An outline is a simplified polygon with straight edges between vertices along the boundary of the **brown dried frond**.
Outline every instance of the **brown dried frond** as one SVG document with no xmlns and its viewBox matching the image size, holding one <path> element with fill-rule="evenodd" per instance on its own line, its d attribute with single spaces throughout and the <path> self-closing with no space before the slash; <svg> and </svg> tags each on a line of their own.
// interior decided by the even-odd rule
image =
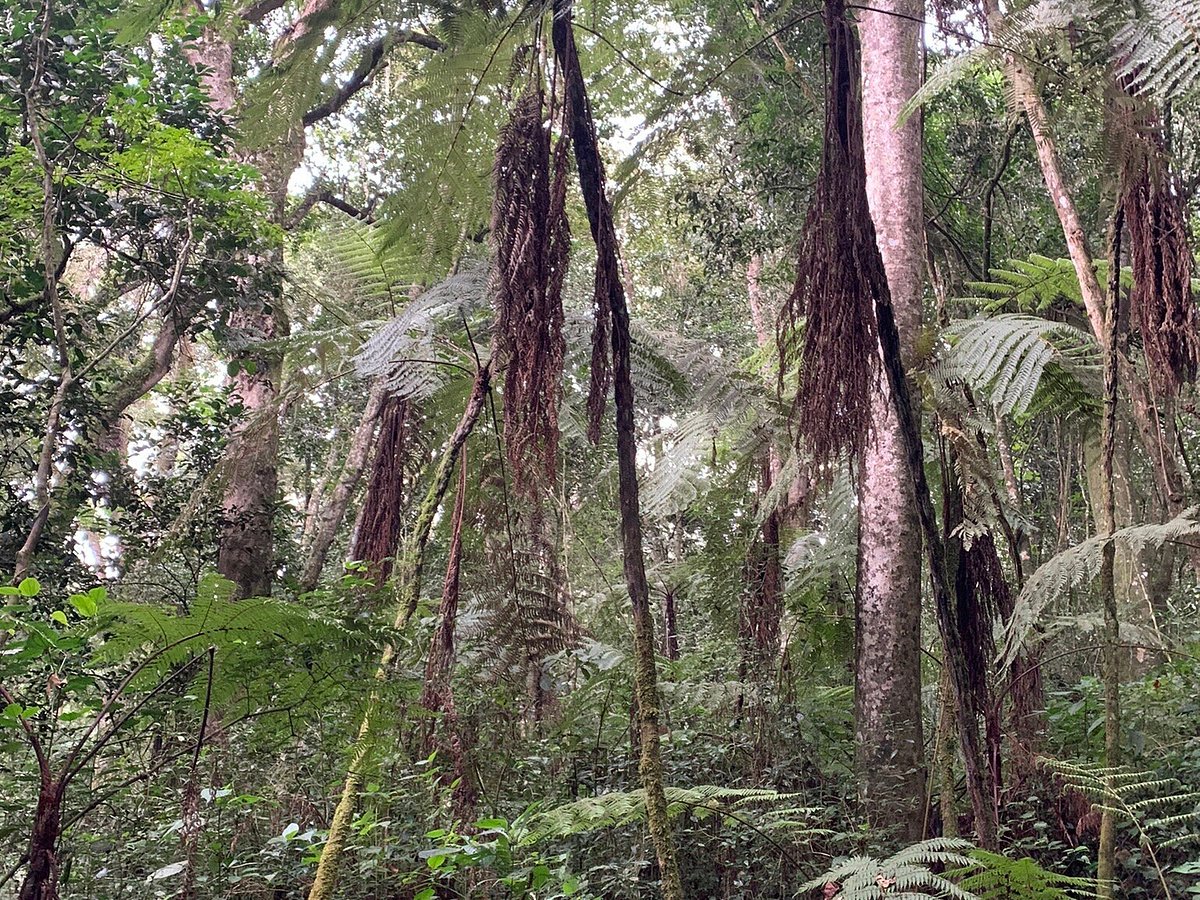
<svg viewBox="0 0 1200 900">
<path fill-rule="evenodd" d="M 1164 396 L 1177 394 L 1181 385 L 1195 380 L 1200 354 L 1195 300 L 1192 291 L 1193 260 L 1184 198 L 1167 166 L 1161 135 L 1151 121 L 1131 129 L 1131 146 L 1124 155 L 1121 202 L 1130 237 L 1133 286 L 1130 297 L 1131 310 L 1141 335 L 1155 391 Z"/>
<path fill-rule="evenodd" d="M 844 15 L 843 0 L 832 0 L 825 8 L 829 61 L 825 130 L 821 168 L 801 239 L 796 283 L 779 317 L 777 338 L 781 359 L 781 376 L 798 365 L 798 381 L 791 414 L 799 437 L 819 465 L 845 452 L 857 453 L 870 423 L 870 399 L 880 374 L 875 310 L 876 299 L 888 296 L 886 277 L 875 242 L 875 234 L 867 202 L 855 35 Z"/>
<path fill-rule="evenodd" d="M 560 138 L 552 154 L 550 132 L 544 121 L 545 98 L 539 80 L 530 84 L 515 104 L 509 123 L 501 132 L 495 158 L 492 235 L 495 257 L 491 289 L 497 312 L 497 351 L 505 368 L 504 395 L 504 434 L 515 487 L 520 492 L 534 496 L 543 480 L 554 482 L 558 441 L 558 408 L 561 395 L 564 354 L 562 290 L 569 258 L 570 236 L 566 213 L 567 139 Z"/>
<path fill-rule="evenodd" d="M 378 587 L 386 582 L 391 572 L 393 557 L 399 542 L 404 513 L 406 467 L 410 427 L 410 409 L 408 400 L 389 395 L 381 412 L 377 446 L 363 506 L 358 519 L 351 557 L 367 564 L 367 577 Z"/>
</svg>

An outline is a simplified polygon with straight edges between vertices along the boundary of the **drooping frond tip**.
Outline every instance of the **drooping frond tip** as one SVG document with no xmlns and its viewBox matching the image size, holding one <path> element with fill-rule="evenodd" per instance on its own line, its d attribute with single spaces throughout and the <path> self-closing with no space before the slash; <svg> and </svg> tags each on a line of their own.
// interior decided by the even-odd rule
<svg viewBox="0 0 1200 900">
<path fill-rule="evenodd" d="M 564 135 L 551 150 L 551 134 L 545 122 L 545 97 L 538 74 L 515 103 L 509 123 L 501 131 L 495 158 L 492 239 L 495 255 L 490 289 L 497 312 L 497 349 L 504 366 L 504 429 L 508 456 L 517 489 L 528 493 L 536 490 L 536 474 L 552 482 L 555 474 L 558 439 L 558 415 L 564 360 L 562 288 L 569 260 L 570 234 L 565 210 L 569 143 Z"/>
<path fill-rule="evenodd" d="M 876 299 L 887 296 L 886 275 L 877 249 L 867 201 L 857 51 L 854 32 L 845 17 L 843 0 L 827 0 L 825 12 L 829 64 L 823 157 L 814 195 L 803 229 L 796 282 L 780 316 L 777 335 L 781 359 L 781 376 L 798 365 L 798 380 L 791 413 L 800 439 L 818 462 L 826 462 L 844 452 L 856 453 L 869 427 L 871 397 L 879 374 L 878 342 L 874 308 Z"/>
</svg>

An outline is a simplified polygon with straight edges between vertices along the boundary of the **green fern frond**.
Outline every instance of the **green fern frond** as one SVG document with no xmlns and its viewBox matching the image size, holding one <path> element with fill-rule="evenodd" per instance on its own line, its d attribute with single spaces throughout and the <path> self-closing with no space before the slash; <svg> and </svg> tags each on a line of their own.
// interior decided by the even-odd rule
<svg viewBox="0 0 1200 900">
<path fill-rule="evenodd" d="M 457 352 L 447 352 L 455 345 L 441 334 L 443 327 L 450 327 L 457 333 L 461 331 L 458 323 L 485 305 L 487 277 L 483 265 L 464 265 L 459 271 L 407 303 L 394 318 L 384 324 L 364 342 L 355 360 L 359 375 L 365 378 L 380 377 L 395 396 L 421 398 L 435 394 L 455 373 L 463 370 L 464 358 Z"/>
<path fill-rule="evenodd" d="M 991 46 L 980 43 L 973 46 L 965 52 L 941 61 L 917 91 L 902 108 L 898 117 L 898 126 L 902 125 L 922 106 L 930 102 L 992 61 L 994 54 Z"/>
<path fill-rule="evenodd" d="M 1200 842 L 1200 791 L 1186 787 L 1175 778 L 1163 777 L 1160 773 L 1120 766 L 1109 767 L 1096 763 L 1082 763 L 1042 758 L 1040 763 L 1070 787 L 1087 797 L 1096 809 L 1107 811 L 1137 829 L 1142 844 L 1149 850 L 1155 866 L 1154 847 L 1178 846 Z"/>
<path fill-rule="evenodd" d="M 645 793 L 641 790 L 626 792 L 611 792 L 579 800 L 535 813 L 530 822 L 529 842 L 556 839 L 639 823 L 645 820 Z M 788 806 L 798 795 L 764 789 L 732 788 L 715 785 L 702 785 L 688 788 L 667 787 L 668 816 L 674 819 L 685 812 L 702 819 L 711 816 L 724 817 L 730 824 L 737 825 L 745 815 L 764 808 L 787 814 L 776 820 L 792 823 L 815 811 Z"/>
<path fill-rule="evenodd" d="M 968 841 L 952 838 L 936 838 L 914 844 L 885 859 L 864 855 L 853 856 L 840 862 L 820 876 L 801 886 L 800 894 L 818 889 L 830 882 L 839 885 L 838 900 L 884 900 L 891 897 L 927 898 L 934 897 L 949 900 L 974 900 L 973 895 L 946 877 L 935 873 L 933 867 L 951 867 L 961 870 L 974 870 L 979 864 L 966 853 L 974 848 Z"/>
<path fill-rule="evenodd" d="M 945 382 L 961 381 L 988 397 L 992 405 L 1005 415 L 1025 412 L 1033 403 L 1048 367 L 1053 363 L 1057 365 L 1056 377 L 1074 381 L 1078 394 L 1086 396 L 1095 375 L 1095 343 L 1088 334 L 1072 326 L 1033 316 L 1009 314 L 954 322 L 943 333 L 950 347 L 931 374 Z"/>
<path fill-rule="evenodd" d="M 1047 609 L 1071 590 L 1098 577 L 1103 547 L 1110 537 L 1098 534 L 1058 554 L 1040 566 L 1028 580 L 1017 599 L 1012 617 L 1006 627 L 1004 648 L 1001 655 L 1002 663 L 1007 666 L 1020 652 L 1033 629 L 1042 619 Z M 1116 530 L 1111 536 L 1112 540 L 1135 556 L 1147 549 L 1158 548 L 1167 542 L 1180 541 L 1200 534 L 1200 507 L 1192 507 L 1166 523 L 1136 525 Z"/>
<path fill-rule="evenodd" d="M 1136 6 L 1137 17 L 1120 28 L 1113 39 L 1113 54 L 1117 62 L 1117 77 L 1132 85 L 1136 92 L 1153 96 L 1158 103 L 1165 103 L 1194 89 L 1200 81 L 1200 0 L 1149 0 Z"/>
<path fill-rule="evenodd" d="M 999 854 L 977 849 L 969 854 L 977 865 L 971 868 L 947 873 L 947 877 L 958 880 L 959 886 L 981 900 L 1067 900 L 1096 896 L 1094 879 L 1061 875 L 1044 869 L 1032 859 L 1027 857 L 1015 860 Z"/>
<path fill-rule="evenodd" d="M 232 601 L 233 583 L 212 573 L 201 578 L 195 598 L 182 615 L 176 607 L 111 600 L 100 603 L 92 623 L 100 640 L 93 657 L 95 664 L 118 665 L 141 659 L 141 669 L 131 685 L 133 690 L 150 690 L 167 676 L 212 648 L 215 654 L 212 702 L 217 709 L 234 702 L 249 708 L 261 705 L 285 706 L 306 701 L 317 702 L 316 686 L 328 679 L 331 685 L 339 668 L 343 680 L 345 659 L 363 658 L 373 643 L 362 632 L 352 631 L 336 619 L 299 604 L 256 597 Z"/>
</svg>

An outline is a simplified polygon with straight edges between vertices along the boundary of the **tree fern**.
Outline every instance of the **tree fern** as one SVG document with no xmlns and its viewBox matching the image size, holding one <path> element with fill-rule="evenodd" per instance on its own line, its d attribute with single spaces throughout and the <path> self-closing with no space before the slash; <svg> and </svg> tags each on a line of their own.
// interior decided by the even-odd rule
<svg viewBox="0 0 1200 900">
<path fill-rule="evenodd" d="M 1113 39 L 1114 57 L 1117 61 L 1117 76 L 1131 84 L 1138 92 L 1150 94 L 1161 104 L 1195 89 L 1200 80 L 1200 0 L 1149 0 L 1135 5 L 1136 16 L 1118 29 Z"/>
<path fill-rule="evenodd" d="M 933 371 L 934 376 L 945 382 L 962 381 L 989 398 L 991 404 L 1005 415 L 1024 412 L 1032 405 L 1049 367 L 1055 366 L 1057 378 L 1065 379 L 1066 383 L 1046 382 L 1064 394 L 1074 387 L 1077 396 L 1088 396 L 1095 380 L 1095 345 L 1088 334 L 1072 326 L 1033 316 L 1009 314 L 955 322 L 944 331 L 950 347 Z"/>
<path fill-rule="evenodd" d="M 1042 764 L 1068 785 L 1088 797 L 1099 809 L 1108 810 L 1137 830 L 1142 844 L 1149 848 L 1199 844 L 1200 840 L 1200 789 L 1183 785 L 1175 778 L 1163 776 L 1157 772 L 1123 767 L 1106 767 L 1098 763 L 1080 763 L 1043 758 Z M 1159 835 L 1171 835 L 1159 840 Z"/>
<path fill-rule="evenodd" d="M 1070 900 L 1074 898 L 1086 898 L 1095 896 L 1093 879 L 1062 875 L 1048 871 L 1028 857 L 1014 860 L 1002 855 L 978 849 L 970 853 L 974 866 L 946 874 L 949 878 L 959 878 L 958 885 L 979 900 Z"/>
<path fill-rule="evenodd" d="M 904 119 L 981 65 L 999 62 L 1001 50 L 1010 48 L 1029 56 L 1036 50 L 1038 42 L 1048 35 L 1065 30 L 1075 22 L 1086 21 L 1107 36 L 1107 50 L 1115 78 L 1163 104 L 1194 90 L 1200 81 L 1200 2 L 1196 0 L 1149 0 L 1131 7 L 1113 0 L 1037 0 L 1025 8 L 1008 14 L 996 27 L 989 45 L 977 44 L 968 51 L 944 61 L 902 111 Z"/>
<path fill-rule="evenodd" d="M 1103 547 L 1110 537 L 1098 534 L 1056 555 L 1040 566 L 1028 580 L 1017 599 L 1012 617 L 1006 627 L 1005 642 L 1002 657 L 1006 664 L 1016 657 L 1035 626 L 1041 622 L 1048 608 L 1071 590 L 1098 577 Z M 1192 507 L 1166 523 L 1136 525 L 1116 530 L 1111 536 L 1112 540 L 1129 551 L 1134 559 L 1147 548 L 1157 548 L 1168 542 L 1186 543 L 1200 533 L 1200 509 Z"/>
<path fill-rule="evenodd" d="M 396 396 L 420 398 L 432 395 L 449 379 L 456 369 L 461 372 L 470 360 L 469 354 L 459 349 L 443 332 L 448 331 L 463 339 L 461 321 L 485 303 L 486 271 L 482 266 L 464 265 L 460 270 L 401 307 L 397 315 L 381 327 L 364 342 L 355 362 L 361 377 L 381 377 Z"/>
<path fill-rule="evenodd" d="M 840 900 L 886 900 L 890 898 L 946 898 L 950 900 L 973 900 L 973 895 L 947 877 L 934 873 L 933 868 L 949 866 L 969 870 L 977 865 L 966 853 L 973 848 L 968 841 L 951 838 L 938 838 L 914 844 L 885 859 L 864 855 L 853 856 L 838 863 L 822 875 L 800 887 L 801 894 L 822 888 L 832 882 L 840 887 L 836 895 Z"/>
<path fill-rule="evenodd" d="M 202 577 L 195 597 L 183 614 L 173 607 L 105 599 L 98 604 L 93 622 L 99 640 L 93 659 L 97 665 L 123 665 L 140 660 L 140 671 L 130 687 L 147 691 L 172 672 L 211 648 L 215 650 L 214 682 L 211 691 L 213 706 L 220 708 L 235 702 L 250 709 L 266 705 L 284 707 L 317 699 L 331 686 L 344 685 L 346 661 L 362 658 L 373 643 L 364 632 L 350 630 L 333 617 L 299 604 L 260 598 L 231 601 L 233 583 L 215 574 Z"/>
<path fill-rule="evenodd" d="M 764 824 L 758 821 L 763 809 L 773 810 L 776 823 L 794 824 L 797 819 L 817 811 L 794 807 L 795 795 L 764 789 L 732 788 L 714 785 L 702 785 L 689 788 L 670 787 L 666 789 L 669 816 L 673 818 L 688 813 L 700 818 L 711 816 L 723 817 L 733 825 L 752 817 L 756 825 L 765 824 L 770 827 L 770 816 Z M 533 813 L 529 825 L 529 840 L 556 839 L 644 822 L 646 813 L 644 791 L 637 790 L 626 792 L 609 792 Z"/>
</svg>

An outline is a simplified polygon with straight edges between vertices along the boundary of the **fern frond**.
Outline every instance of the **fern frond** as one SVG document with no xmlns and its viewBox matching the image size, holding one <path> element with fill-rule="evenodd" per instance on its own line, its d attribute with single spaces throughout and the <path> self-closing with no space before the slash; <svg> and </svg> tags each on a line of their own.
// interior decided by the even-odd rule
<svg viewBox="0 0 1200 900">
<path fill-rule="evenodd" d="M 1152 850 L 1154 846 L 1176 846 L 1200 840 L 1200 792 L 1186 787 L 1175 778 L 1163 777 L 1160 773 L 1120 766 L 1110 767 L 1095 763 L 1066 761 L 1043 758 L 1038 761 L 1068 786 L 1078 791 L 1091 800 L 1096 809 L 1107 811 L 1136 828 L 1143 844 Z"/>
<path fill-rule="evenodd" d="M 959 886 L 981 900 L 1067 900 L 1096 896 L 1094 879 L 1061 875 L 1044 869 L 1032 859 L 1027 857 L 1015 860 L 999 854 L 977 849 L 969 853 L 976 865 L 971 868 L 947 873 L 947 877 L 958 879 Z"/>
<path fill-rule="evenodd" d="M 645 793 L 641 790 L 626 792 L 611 792 L 578 800 L 536 813 L 530 822 L 529 842 L 556 839 L 639 823 L 645 820 Z M 817 810 L 789 807 L 783 810 L 782 805 L 791 803 L 797 795 L 765 789 L 733 788 L 716 785 L 701 785 L 688 788 L 668 787 L 666 793 L 669 817 L 674 818 L 687 812 L 699 818 L 722 816 L 735 827 L 747 813 L 764 808 L 785 812 L 791 821 Z"/>
<path fill-rule="evenodd" d="M 110 600 L 100 603 L 92 623 L 101 640 L 92 658 L 96 664 L 116 665 L 143 659 L 143 667 L 131 686 L 135 690 L 151 688 L 172 672 L 211 648 L 216 652 L 212 693 L 212 704 L 219 709 L 235 701 L 248 708 L 265 705 L 286 706 L 309 700 L 318 702 L 315 688 L 319 682 L 344 682 L 345 659 L 365 658 L 373 643 L 363 633 L 352 631 L 336 619 L 298 604 L 263 598 L 232 600 L 233 584 L 213 573 L 200 579 L 196 596 L 185 613 L 163 605 Z M 264 665 L 269 659 L 279 665 Z"/>
<path fill-rule="evenodd" d="M 974 848 L 969 842 L 954 838 L 936 838 L 914 844 L 883 860 L 867 855 L 858 855 L 843 860 L 822 875 L 801 886 L 800 893 L 812 891 L 832 882 L 840 886 L 837 896 L 846 900 L 884 900 L 889 897 L 942 898 L 949 900 L 975 900 L 971 893 L 949 879 L 934 872 L 933 867 L 952 867 L 962 870 L 974 870 L 979 864 L 966 853 Z"/>
<path fill-rule="evenodd" d="M 1072 326 L 1033 316 L 1009 314 L 954 322 L 943 333 L 950 347 L 932 373 L 945 382 L 961 381 L 989 397 L 990 403 L 1005 415 L 1025 412 L 1033 402 L 1048 366 L 1055 362 L 1059 368 L 1059 377 L 1074 378 L 1081 393 L 1085 393 L 1094 377 L 1096 349 L 1090 335 Z"/>
<path fill-rule="evenodd" d="M 381 377 L 394 396 L 420 398 L 430 396 L 443 386 L 456 368 L 461 369 L 461 362 L 447 356 L 447 341 L 439 340 L 440 328 L 448 323 L 456 324 L 485 304 L 486 270 L 483 266 L 465 265 L 458 272 L 413 299 L 364 343 L 356 358 L 356 365 L 361 378 Z"/>
<path fill-rule="evenodd" d="M 1004 648 L 1001 655 L 1002 663 L 1007 666 L 1020 652 L 1030 633 L 1050 606 L 1073 589 L 1098 576 L 1103 548 L 1110 537 L 1098 534 L 1056 555 L 1039 567 L 1029 579 L 1017 599 L 1014 611 L 1006 627 Z M 1200 507 L 1191 507 L 1166 523 L 1136 525 L 1116 530 L 1111 536 L 1112 540 L 1135 556 L 1147 549 L 1158 548 L 1168 542 L 1180 541 L 1200 534 Z"/>
<path fill-rule="evenodd" d="M 1149 0 L 1136 6 L 1138 17 L 1119 28 L 1112 41 L 1113 54 L 1117 62 L 1116 76 L 1139 93 L 1150 95 L 1159 103 L 1165 103 L 1194 89 L 1200 81 L 1200 0 Z"/>
</svg>

